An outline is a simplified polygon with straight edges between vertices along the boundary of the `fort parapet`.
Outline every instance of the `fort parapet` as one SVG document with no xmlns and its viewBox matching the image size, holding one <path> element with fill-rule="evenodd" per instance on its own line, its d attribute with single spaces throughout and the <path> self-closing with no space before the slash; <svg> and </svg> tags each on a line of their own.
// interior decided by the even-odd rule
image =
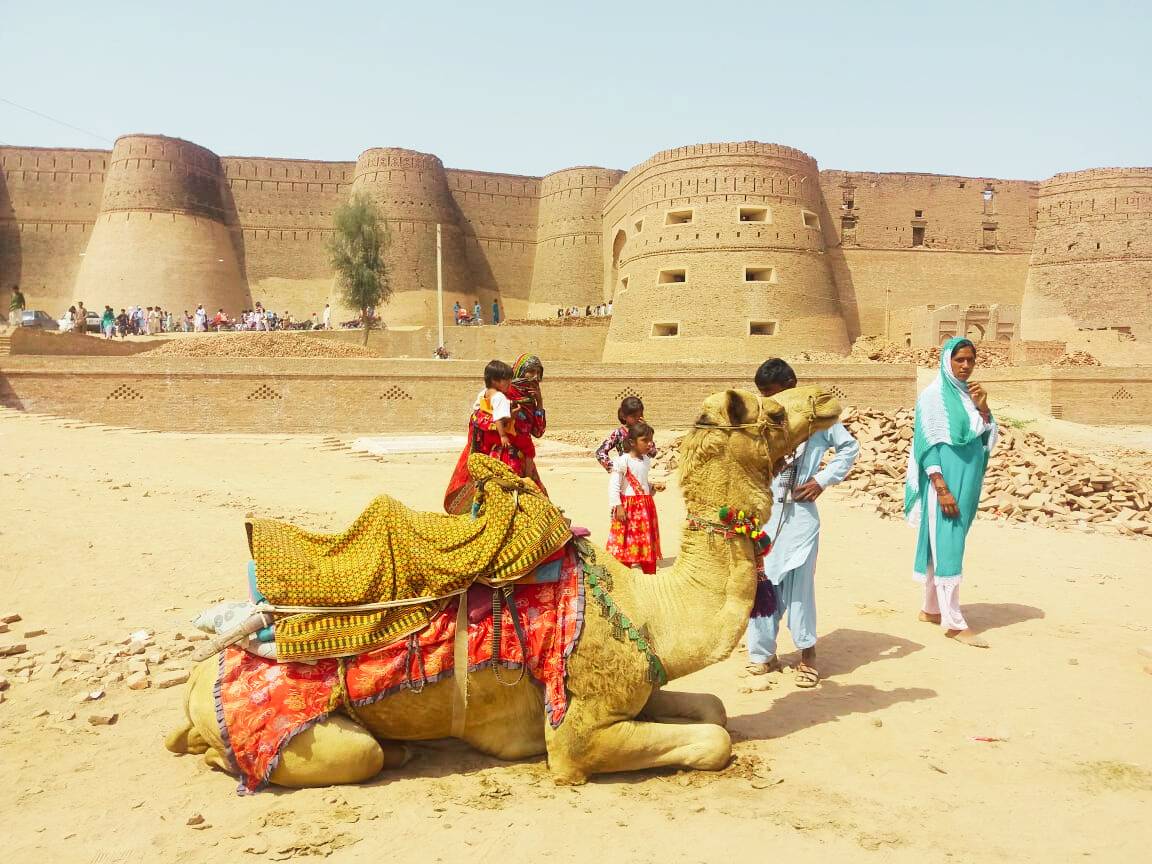
<svg viewBox="0 0 1152 864">
<path fill-rule="evenodd" d="M 200 304 L 234 313 L 258 300 L 301 317 L 339 303 L 326 247 L 334 211 L 357 190 L 377 201 L 390 233 L 387 255 L 394 295 L 383 316 L 391 325 L 436 325 L 436 225 L 440 225 L 446 320 L 454 303 L 480 303 L 486 320 L 496 299 L 506 318 L 551 317 L 559 307 L 614 301 L 614 316 L 604 342 L 604 360 L 747 360 L 805 350 L 842 351 L 861 333 L 899 338 L 892 325 L 897 310 L 945 304 L 1021 306 L 1018 336 L 1054 340 L 1103 329 L 1148 345 L 1152 337 L 1152 168 L 1092 169 L 1040 181 L 819 169 L 813 157 L 791 147 L 757 142 L 699 144 L 662 151 L 627 172 L 599 167 L 566 168 L 543 178 L 446 168 L 435 155 L 391 147 L 366 149 L 354 163 L 222 156 L 190 142 L 151 134 L 120 137 L 111 151 L 0 147 L 0 302 L 18 282 L 32 305 L 57 315 L 76 298 L 91 307 L 158 304 L 178 312 Z"/>
</svg>

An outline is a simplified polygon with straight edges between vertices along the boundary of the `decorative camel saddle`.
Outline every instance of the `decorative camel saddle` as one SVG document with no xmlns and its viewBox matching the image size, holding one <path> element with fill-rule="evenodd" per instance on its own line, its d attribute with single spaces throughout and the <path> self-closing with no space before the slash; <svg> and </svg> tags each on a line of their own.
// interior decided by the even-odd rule
<svg viewBox="0 0 1152 864">
<path fill-rule="evenodd" d="M 293 525 L 263 518 L 246 523 L 255 569 L 256 587 L 265 602 L 255 608 L 272 610 L 276 617 L 274 628 L 277 661 L 285 662 L 354 655 L 390 644 L 425 627 L 455 596 L 463 594 L 476 580 L 496 588 L 530 575 L 545 560 L 556 557 L 573 535 L 567 520 L 530 480 L 518 478 L 500 462 L 476 453 L 467 462 L 478 492 L 472 515 L 452 516 L 412 510 L 387 495 L 376 498 L 344 532 L 332 535 L 310 532 Z"/>
</svg>

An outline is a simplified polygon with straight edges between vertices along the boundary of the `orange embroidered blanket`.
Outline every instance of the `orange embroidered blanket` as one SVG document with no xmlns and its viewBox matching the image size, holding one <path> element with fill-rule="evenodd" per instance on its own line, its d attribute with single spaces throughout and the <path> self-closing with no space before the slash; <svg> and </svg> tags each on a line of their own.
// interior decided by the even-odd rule
<svg viewBox="0 0 1152 864">
<path fill-rule="evenodd" d="M 231 760 L 241 778 L 240 792 L 255 792 L 265 785 L 277 764 L 282 749 L 292 738 L 340 708 L 343 697 L 355 707 L 367 705 L 405 688 L 416 690 L 452 675 L 457 602 L 453 601 L 422 630 L 397 643 L 343 660 L 346 695 L 340 691 L 340 660 L 324 659 L 313 664 L 272 662 L 232 646 L 222 653 L 215 690 L 217 716 Z M 527 670 L 544 691 L 544 709 L 553 729 L 562 723 L 567 709 L 566 662 L 579 639 L 584 615 L 584 590 L 581 564 L 570 544 L 564 556 L 559 582 L 517 586 L 514 590 L 514 611 L 527 646 Z M 492 665 L 491 589 L 475 585 L 469 593 L 468 664 L 473 671 Z M 504 667 L 521 668 L 525 663 L 512 618 L 512 607 L 502 609 L 502 633 L 499 662 Z"/>
</svg>

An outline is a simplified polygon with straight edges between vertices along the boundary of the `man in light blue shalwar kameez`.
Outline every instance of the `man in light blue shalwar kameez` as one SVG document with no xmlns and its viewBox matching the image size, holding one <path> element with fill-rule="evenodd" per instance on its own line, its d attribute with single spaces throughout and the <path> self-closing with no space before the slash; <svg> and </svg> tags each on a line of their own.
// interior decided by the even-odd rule
<svg viewBox="0 0 1152 864">
<path fill-rule="evenodd" d="M 814 434 L 787 458 L 771 483 L 773 502 L 772 513 L 764 529 L 773 542 L 772 550 L 764 558 L 765 575 L 772 584 L 775 595 L 775 612 L 770 616 L 749 619 L 746 636 L 749 659 L 748 672 L 762 674 L 781 668 L 776 653 L 780 622 L 786 611 L 793 643 L 801 650 L 801 661 L 796 668 L 796 682 L 799 687 L 814 687 L 820 680 L 815 666 L 816 616 L 814 577 L 819 541 L 820 520 L 815 500 L 829 486 L 840 483 L 852 468 L 860 449 L 857 441 L 841 423 Z M 779 358 L 765 361 L 757 371 L 755 381 L 760 394 L 767 397 L 796 386 L 797 380 L 793 369 Z M 820 468 L 825 453 L 830 449 L 835 451 L 827 466 Z"/>
</svg>

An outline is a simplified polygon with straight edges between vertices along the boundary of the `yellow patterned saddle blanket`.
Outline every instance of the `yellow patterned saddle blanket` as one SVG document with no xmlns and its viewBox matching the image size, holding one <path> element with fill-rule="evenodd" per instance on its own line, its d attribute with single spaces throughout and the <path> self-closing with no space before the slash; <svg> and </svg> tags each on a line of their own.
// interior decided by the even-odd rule
<svg viewBox="0 0 1152 864">
<path fill-rule="evenodd" d="M 353 655 L 391 643 L 423 628 L 448 602 L 447 598 L 478 580 L 497 586 L 525 576 L 572 538 L 568 521 L 530 479 L 518 477 L 499 461 L 477 453 L 468 459 L 468 469 L 476 483 L 478 509 L 474 515 L 453 516 L 414 511 L 389 496 L 378 496 L 342 534 L 319 534 L 276 520 L 255 519 L 246 523 L 252 556 L 256 563 L 256 585 L 271 605 L 294 607 L 346 607 L 416 598 L 430 598 L 427 602 L 374 611 L 302 613 L 279 618 L 274 631 L 279 662 Z"/>
</svg>

